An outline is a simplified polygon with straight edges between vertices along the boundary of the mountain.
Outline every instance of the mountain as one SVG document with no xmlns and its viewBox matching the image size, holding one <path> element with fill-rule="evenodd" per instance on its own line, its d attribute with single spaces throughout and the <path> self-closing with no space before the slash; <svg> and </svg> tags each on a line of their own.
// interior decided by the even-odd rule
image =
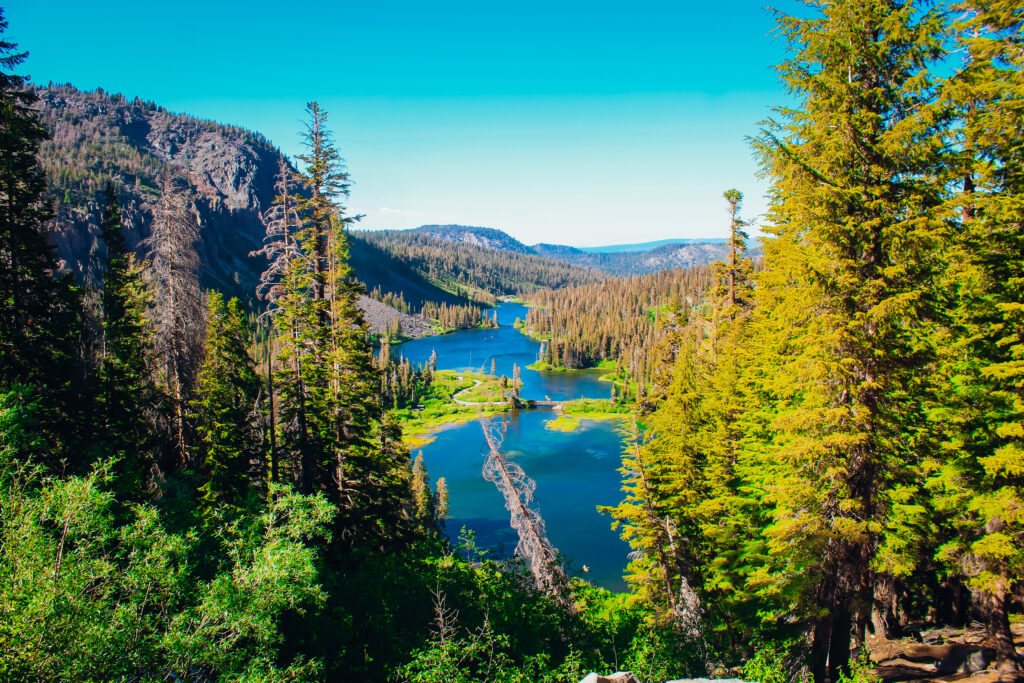
<svg viewBox="0 0 1024 683">
<path fill-rule="evenodd" d="M 353 231 L 353 254 L 365 253 L 367 257 L 355 259 L 357 272 L 364 281 L 378 283 L 383 291 L 411 291 L 415 297 L 421 291 L 436 301 L 436 289 L 483 301 L 489 301 L 493 296 L 526 294 L 541 288 L 555 288 L 598 281 L 607 275 L 588 267 L 568 263 L 564 259 L 544 257 L 535 253 L 503 232 L 488 228 L 466 228 L 462 226 L 425 226 L 426 229 Z M 371 264 L 390 261 L 402 264 L 385 272 Z M 484 242 L 494 245 L 501 244 L 508 247 L 480 246 Z"/>
<path fill-rule="evenodd" d="M 658 247 L 676 244 L 721 244 L 727 241 L 723 238 L 709 238 L 687 239 L 666 239 L 642 243 L 623 244 L 589 247 L 579 247 L 578 250 L 588 253 L 615 253 L 642 252 L 649 251 Z"/>
<path fill-rule="evenodd" d="M 620 276 L 646 274 L 668 269 L 685 268 L 706 264 L 724 257 L 728 250 L 723 239 L 671 239 L 645 243 L 614 245 L 601 247 L 576 247 L 558 244 L 541 243 L 528 246 L 504 232 L 495 228 L 453 225 L 425 225 L 414 229 L 386 231 L 366 231 L 361 235 L 388 234 L 397 239 L 406 239 L 400 235 L 410 235 L 473 246 L 483 250 L 487 249 L 562 261 L 580 267 L 599 270 L 611 275 Z M 585 280 L 578 280 L 564 284 L 582 284 Z"/>
<path fill-rule="evenodd" d="M 39 116 L 53 137 L 41 145 L 40 160 L 46 172 L 55 213 L 49 232 L 63 266 L 85 283 L 96 284 L 103 249 L 99 234 L 104 188 L 109 181 L 117 191 L 128 246 L 144 256 L 144 240 L 150 235 L 164 174 L 187 180 L 191 203 L 200 229 L 197 247 L 202 285 L 242 299 L 251 307 L 256 303 L 254 292 L 266 260 L 248 255 L 262 244 L 265 229 L 260 215 L 274 200 L 274 177 L 284 155 L 265 138 L 248 130 L 170 112 L 152 103 L 98 90 L 87 92 L 65 85 L 37 88 Z M 401 280 L 407 268 L 386 253 L 357 248 L 353 249 L 353 268 L 369 287 L 393 272 L 403 287 L 418 288 L 418 299 L 451 302 L 466 301 L 425 282 Z M 426 321 L 364 298 L 359 302 L 373 330 L 379 331 L 396 317 L 408 335 L 415 336 L 425 331 Z"/>
<path fill-rule="evenodd" d="M 581 249 L 562 245 L 537 244 L 533 248 L 536 253 L 553 258 L 557 258 L 577 265 L 595 268 L 615 276 L 641 275 L 669 269 L 687 268 L 706 264 L 723 258 L 728 252 L 728 246 L 720 243 L 671 243 L 645 251 L 631 251 L 602 253 L 586 252 Z"/>
<path fill-rule="evenodd" d="M 442 240 L 472 245 L 476 247 L 509 251 L 522 254 L 534 253 L 531 248 L 525 245 L 504 232 L 494 228 L 453 225 L 424 225 L 406 232 L 424 235 Z"/>
<path fill-rule="evenodd" d="M 149 236 L 165 175 L 185 180 L 199 228 L 198 252 L 202 285 L 238 297 L 251 306 L 256 305 L 254 290 L 266 262 L 249 254 L 261 246 L 265 231 L 260 215 L 274 200 L 274 177 L 284 155 L 263 136 L 244 129 L 171 112 L 155 104 L 98 90 L 87 92 L 65 85 L 36 88 L 40 117 L 53 136 L 41 146 L 40 156 L 55 203 L 50 235 L 64 266 L 86 283 L 96 283 L 103 250 L 99 229 L 105 185 L 112 182 L 117 192 L 129 247 L 144 255 L 144 240 Z M 352 231 L 351 261 L 354 273 L 376 297 L 407 311 L 418 311 L 428 302 L 452 304 L 489 303 L 497 295 L 525 294 L 543 287 L 555 288 L 598 281 L 608 273 L 622 275 L 697 265 L 720 257 L 721 245 L 674 244 L 638 252 L 594 253 L 562 245 L 527 245 L 494 228 L 454 225 L 425 225 L 409 231 Z M 364 302 L 368 317 L 376 321 L 398 316 L 398 310 L 374 307 L 373 316 Z M 403 318 L 403 328 L 418 328 L 416 321 Z"/>
<path fill-rule="evenodd" d="M 261 245 L 265 230 L 259 214 L 274 201 L 274 175 L 283 154 L 260 135 L 238 128 L 169 112 L 151 103 L 101 91 L 83 92 L 67 85 L 38 89 L 40 116 L 53 137 L 42 145 L 40 155 L 56 205 L 51 235 L 64 265 L 86 282 L 95 282 L 101 251 L 98 226 L 104 202 L 102 192 L 109 181 L 117 191 L 129 246 L 139 251 L 141 242 L 149 236 L 164 174 L 187 179 L 192 191 L 191 200 L 200 229 L 199 250 L 202 284 L 250 300 L 264 262 L 247 254 Z"/>
</svg>

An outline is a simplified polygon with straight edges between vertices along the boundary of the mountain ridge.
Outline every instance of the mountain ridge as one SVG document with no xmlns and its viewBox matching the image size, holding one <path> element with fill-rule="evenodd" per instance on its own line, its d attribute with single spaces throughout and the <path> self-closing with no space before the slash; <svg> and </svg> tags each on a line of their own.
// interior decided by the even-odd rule
<svg viewBox="0 0 1024 683">
<path fill-rule="evenodd" d="M 668 269 L 695 267 L 724 258 L 727 252 L 724 240 L 719 238 L 699 239 L 671 239 L 644 243 L 612 245 L 605 247 L 578 247 L 561 244 L 542 243 L 527 245 L 495 227 L 453 225 L 426 225 L 406 230 L 367 230 L 362 233 L 416 234 L 456 243 L 473 245 L 477 247 L 559 260 L 583 267 L 597 269 L 614 276 L 641 275 Z"/>
</svg>

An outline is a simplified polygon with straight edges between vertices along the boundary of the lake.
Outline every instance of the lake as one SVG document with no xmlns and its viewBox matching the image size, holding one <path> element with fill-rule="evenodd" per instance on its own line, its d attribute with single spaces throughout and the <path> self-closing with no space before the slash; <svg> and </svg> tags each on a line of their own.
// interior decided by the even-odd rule
<svg viewBox="0 0 1024 683">
<path fill-rule="evenodd" d="M 548 431 L 543 425 L 557 414 L 547 410 L 526 410 L 503 416 L 510 421 L 502 449 L 537 482 L 536 501 L 546 524 L 549 539 L 568 561 L 569 570 L 580 575 L 583 565 L 590 569 L 584 576 L 597 585 L 613 590 L 626 590 L 622 576 L 629 548 L 610 527 L 610 517 L 597 512 L 596 505 L 615 505 L 622 499 L 619 468 L 622 445 L 614 422 L 586 421 L 574 432 Z M 511 327 L 516 317 L 525 318 L 527 307 L 506 302 L 497 307 L 499 328 L 490 330 L 468 330 L 403 343 L 394 350 L 414 364 L 424 364 L 435 349 L 438 355 L 437 369 L 482 369 L 489 373 L 492 358 L 496 364 L 496 372 L 511 377 L 513 362 L 522 368 L 523 398 L 545 399 L 609 398 L 612 384 L 600 381 L 599 371 L 579 371 L 547 374 L 525 368 L 536 360 L 540 345 Z M 480 474 L 486 445 L 479 423 L 473 422 L 441 430 L 436 440 L 421 449 L 432 481 L 445 476 L 449 486 L 450 510 L 446 531 L 454 539 L 463 525 L 475 531 L 477 544 L 496 553 L 511 554 L 518 542 L 500 492 Z"/>
</svg>

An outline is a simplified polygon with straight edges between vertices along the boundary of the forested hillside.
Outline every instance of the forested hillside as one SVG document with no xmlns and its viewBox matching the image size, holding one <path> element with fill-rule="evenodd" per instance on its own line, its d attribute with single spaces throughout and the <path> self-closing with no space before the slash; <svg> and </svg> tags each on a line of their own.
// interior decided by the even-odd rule
<svg viewBox="0 0 1024 683">
<path fill-rule="evenodd" d="M 89 285 L 97 282 L 103 250 L 100 228 L 104 188 L 109 181 L 118 195 L 127 244 L 141 259 L 151 251 L 154 226 L 160 221 L 160 200 L 165 184 L 180 184 L 186 211 L 194 217 L 199 274 L 202 285 L 236 296 L 252 307 L 257 282 L 266 263 L 256 252 L 263 248 L 264 214 L 275 199 L 274 179 L 282 163 L 291 163 L 261 135 L 243 129 L 170 112 L 155 104 L 101 91 L 83 92 L 65 84 L 33 89 L 38 96 L 35 106 L 52 137 L 42 143 L 40 153 L 54 210 L 51 234 L 63 266 Z M 401 313 L 418 313 L 426 301 L 465 306 L 471 302 L 465 293 L 445 290 L 416 272 L 411 264 L 357 241 L 353 247 L 352 260 L 357 276 L 371 292 L 376 288 L 404 295 L 409 304 Z M 360 306 L 369 313 L 375 330 L 383 332 L 394 319 L 403 319 L 408 330 L 425 328 L 425 324 L 385 310 L 365 300 Z"/>
<path fill-rule="evenodd" d="M 542 287 L 557 287 L 601 280 L 606 274 L 591 269 L 572 265 L 558 260 L 489 247 L 479 246 L 472 242 L 462 242 L 454 249 L 452 240 L 411 231 L 365 231 L 354 234 L 355 238 L 375 246 L 401 261 L 409 265 L 430 281 L 439 283 L 447 289 L 485 300 L 492 295 L 517 295 L 534 291 Z"/>
<path fill-rule="evenodd" d="M 526 298 L 531 307 L 524 322 L 523 332 L 546 341 L 544 360 L 551 367 L 572 369 L 594 367 L 605 361 L 618 367 L 619 373 L 642 382 L 649 382 L 656 363 L 655 358 L 670 329 L 666 321 L 683 310 L 702 305 L 712 278 L 711 269 L 703 268 L 662 271 L 654 274 L 624 278 L 609 278 L 599 283 L 536 292 Z"/>
<path fill-rule="evenodd" d="M 152 103 L 100 91 L 84 92 L 66 85 L 35 89 L 41 120 L 52 136 L 41 145 L 40 155 L 54 207 L 53 238 L 64 265 L 86 282 L 96 282 L 102 249 L 99 233 L 104 187 L 112 182 L 123 210 L 128 247 L 135 249 L 151 235 L 161 193 L 166 180 L 187 182 L 189 209 L 195 215 L 199 237 L 197 246 L 204 285 L 249 298 L 263 264 L 248 254 L 262 245 L 263 233 L 261 213 L 274 200 L 273 176 L 284 156 L 265 139 L 252 132 L 170 112 Z"/>
<path fill-rule="evenodd" d="M 601 248 L 579 248 L 565 245 L 543 243 L 527 246 L 504 232 L 493 228 L 452 225 L 426 225 L 407 231 L 381 231 L 393 238 L 408 242 L 413 241 L 412 234 L 461 245 L 471 245 L 486 250 L 495 250 L 552 259 L 618 276 L 624 276 L 653 273 L 663 270 L 693 267 L 708 264 L 724 255 L 723 240 L 703 240 L 687 239 L 636 245 L 626 245 L 620 250 L 613 247 Z M 562 279 L 539 281 L 536 275 L 525 272 L 518 276 L 525 281 L 550 287 L 559 287 L 569 282 Z M 530 264 L 530 259 L 517 259 L 515 263 Z M 379 234 L 375 231 L 364 233 L 369 236 Z M 397 237 L 406 232 L 408 237 Z"/>
</svg>

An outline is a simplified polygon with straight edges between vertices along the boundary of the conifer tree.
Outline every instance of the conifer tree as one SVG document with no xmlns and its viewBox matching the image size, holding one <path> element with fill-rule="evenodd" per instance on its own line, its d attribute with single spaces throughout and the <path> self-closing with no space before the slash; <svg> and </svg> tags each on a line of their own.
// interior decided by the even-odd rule
<svg viewBox="0 0 1024 683">
<path fill-rule="evenodd" d="M 943 342 L 943 371 L 937 375 L 934 420 L 943 439 L 941 455 L 930 465 L 929 487 L 947 534 L 937 554 L 955 577 L 967 582 L 986 616 L 990 641 L 995 647 L 999 669 L 1020 669 L 1009 624 L 1009 606 L 1013 590 L 1024 581 L 1024 434 L 1024 381 L 1022 341 L 1024 337 L 1024 151 L 1019 143 L 1024 121 L 1024 9 L 1018 1 L 965 2 L 957 6 L 963 15 L 953 28 L 965 60 L 961 68 L 943 84 L 943 101 L 960 124 L 953 127 L 955 158 L 949 174 L 960 190 L 949 199 L 950 215 L 960 218 L 956 247 L 952 254 L 950 335 Z"/>
<path fill-rule="evenodd" d="M 37 159 L 40 144 L 49 137 L 32 107 L 38 97 L 26 87 L 26 79 L 12 72 L 26 60 L 27 53 L 19 52 L 16 44 L 0 39 L 0 391 L 7 392 L 20 385 L 34 393 L 51 464 L 64 457 L 79 457 L 83 448 L 71 448 L 82 425 L 76 418 L 80 413 L 76 400 L 78 370 L 76 347 L 80 323 L 80 301 L 69 274 L 60 274 L 54 252 L 45 235 L 43 226 L 52 213 L 45 199 L 46 181 Z M 8 25 L 0 8 L 0 36 Z"/>
<path fill-rule="evenodd" d="M 450 508 L 449 495 L 446 477 L 439 477 L 436 485 L 434 507 L 436 518 L 439 524 L 443 525 L 449 516 Z"/>
<path fill-rule="evenodd" d="M 928 321 L 935 318 L 929 288 L 933 285 L 942 233 L 934 173 L 938 159 L 932 118 L 926 115 L 935 88 L 926 68 L 940 53 L 941 26 L 937 12 L 892 0 L 841 0 L 810 4 L 816 16 L 779 18 L 794 56 L 780 67 L 783 83 L 797 97 L 797 105 L 768 122 L 756 145 L 764 170 L 773 180 L 770 239 L 765 244 L 765 269 L 759 279 L 755 338 L 763 344 L 761 377 L 774 412 L 763 425 L 773 435 L 758 445 L 760 489 L 769 492 L 771 522 L 765 531 L 772 563 L 761 569 L 762 594 L 785 596 L 789 612 L 808 618 L 812 626 L 812 667 L 815 680 L 836 679 L 847 667 L 853 633 L 863 634 L 868 622 L 877 572 L 886 570 L 878 549 L 886 541 L 888 512 L 915 489 L 922 451 L 924 367 L 930 362 Z"/>
<path fill-rule="evenodd" d="M 152 421 L 159 402 L 158 393 L 151 380 L 154 349 L 151 324 L 146 316 L 149 298 L 140 266 L 126 247 L 117 196 L 112 185 L 107 184 L 106 202 L 100 228 L 107 252 L 102 277 L 101 306 L 102 339 L 98 382 L 99 440 L 104 455 L 113 455 L 119 459 L 115 467 L 115 489 L 122 502 L 142 500 L 151 480 L 152 456 L 157 440 Z"/>
<path fill-rule="evenodd" d="M 282 448 L 292 451 L 298 466 L 292 471 L 303 493 L 322 491 L 341 509 L 336 521 L 340 538 L 352 538 L 365 531 L 378 536 L 381 530 L 402 527 L 400 518 L 408 497 L 409 456 L 395 436 L 395 427 L 384 419 L 379 392 L 381 384 L 369 343 L 369 332 L 357 304 L 363 288 L 353 276 L 349 264 L 348 224 L 359 217 L 346 217 L 341 200 L 348 195 L 349 179 L 326 124 L 327 113 L 314 102 L 307 105 L 309 119 L 303 139 L 306 150 L 299 158 L 304 168 L 297 173 L 282 165 L 279 176 L 277 201 L 265 217 L 268 239 L 262 253 L 271 261 L 260 285 L 261 294 L 271 301 L 279 363 L 277 383 L 283 428 Z"/>
<path fill-rule="evenodd" d="M 431 511 L 430 507 L 431 495 L 428 475 L 421 451 L 413 461 L 412 480 L 412 495 L 415 506 L 415 512 L 418 519 L 423 520 L 430 516 Z"/>
<path fill-rule="evenodd" d="M 290 165 L 281 158 L 275 182 L 275 202 L 263 215 L 266 232 L 264 247 L 249 254 L 264 256 L 268 262 L 257 288 L 257 295 L 268 301 L 268 308 L 260 317 L 269 323 L 270 334 L 268 341 L 271 355 L 276 353 L 277 371 L 268 371 L 268 380 L 272 381 L 279 393 L 279 419 L 273 420 L 282 437 L 279 459 L 285 459 L 284 468 L 305 494 L 312 492 L 312 465 L 307 410 L 307 392 L 305 384 L 304 360 L 310 349 L 301 340 L 305 338 L 308 305 L 309 263 L 297 240 L 301 220 L 297 210 L 298 179 Z"/>
<path fill-rule="evenodd" d="M 723 194 L 729 206 L 730 221 L 729 244 L 729 253 L 726 261 L 717 265 L 716 274 L 723 279 L 721 286 L 727 288 L 727 315 L 734 315 L 732 309 L 738 305 L 743 303 L 742 292 L 745 288 L 746 281 L 752 270 L 752 264 L 744 256 L 748 236 L 744 229 L 748 224 L 739 214 L 741 204 L 743 197 L 742 193 L 735 189 L 730 189 Z"/>
<path fill-rule="evenodd" d="M 198 274 L 199 261 L 195 245 L 200 235 L 194 208 L 190 202 L 184 182 L 165 172 L 160 203 L 153 225 L 152 233 L 146 242 L 152 272 L 153 292 L 152 316 L 156 332 L 156 349 L 161 379 L 171 403 L 170 417 L 174 456 L 166 469 L 179 470 L 190 464 L 191 429 L 187 416 L 201 354 L 204 309 Z"/>
<path fill-rule="evenodd" d="M 265 478 L 265 466 L 260 427 L 260 406 L 261 383 L 256 371 L 255 364 L 247 349 L 250 333 L 243 310 L 237 299 L 225 302 L 222 295 L 214 292 L 208 295 L 208 322 L 204 358 L 197 379 L 196 399 L 192 403 L 198 432 L 201 457 L 200 468 L 204 481 L 200 488 L 202 496 L 202 516 L 208 522 L 213 521 L 212 512 L 215 508 L 242 509 L 252 493 L 261 489 Z"/>
</svg>

